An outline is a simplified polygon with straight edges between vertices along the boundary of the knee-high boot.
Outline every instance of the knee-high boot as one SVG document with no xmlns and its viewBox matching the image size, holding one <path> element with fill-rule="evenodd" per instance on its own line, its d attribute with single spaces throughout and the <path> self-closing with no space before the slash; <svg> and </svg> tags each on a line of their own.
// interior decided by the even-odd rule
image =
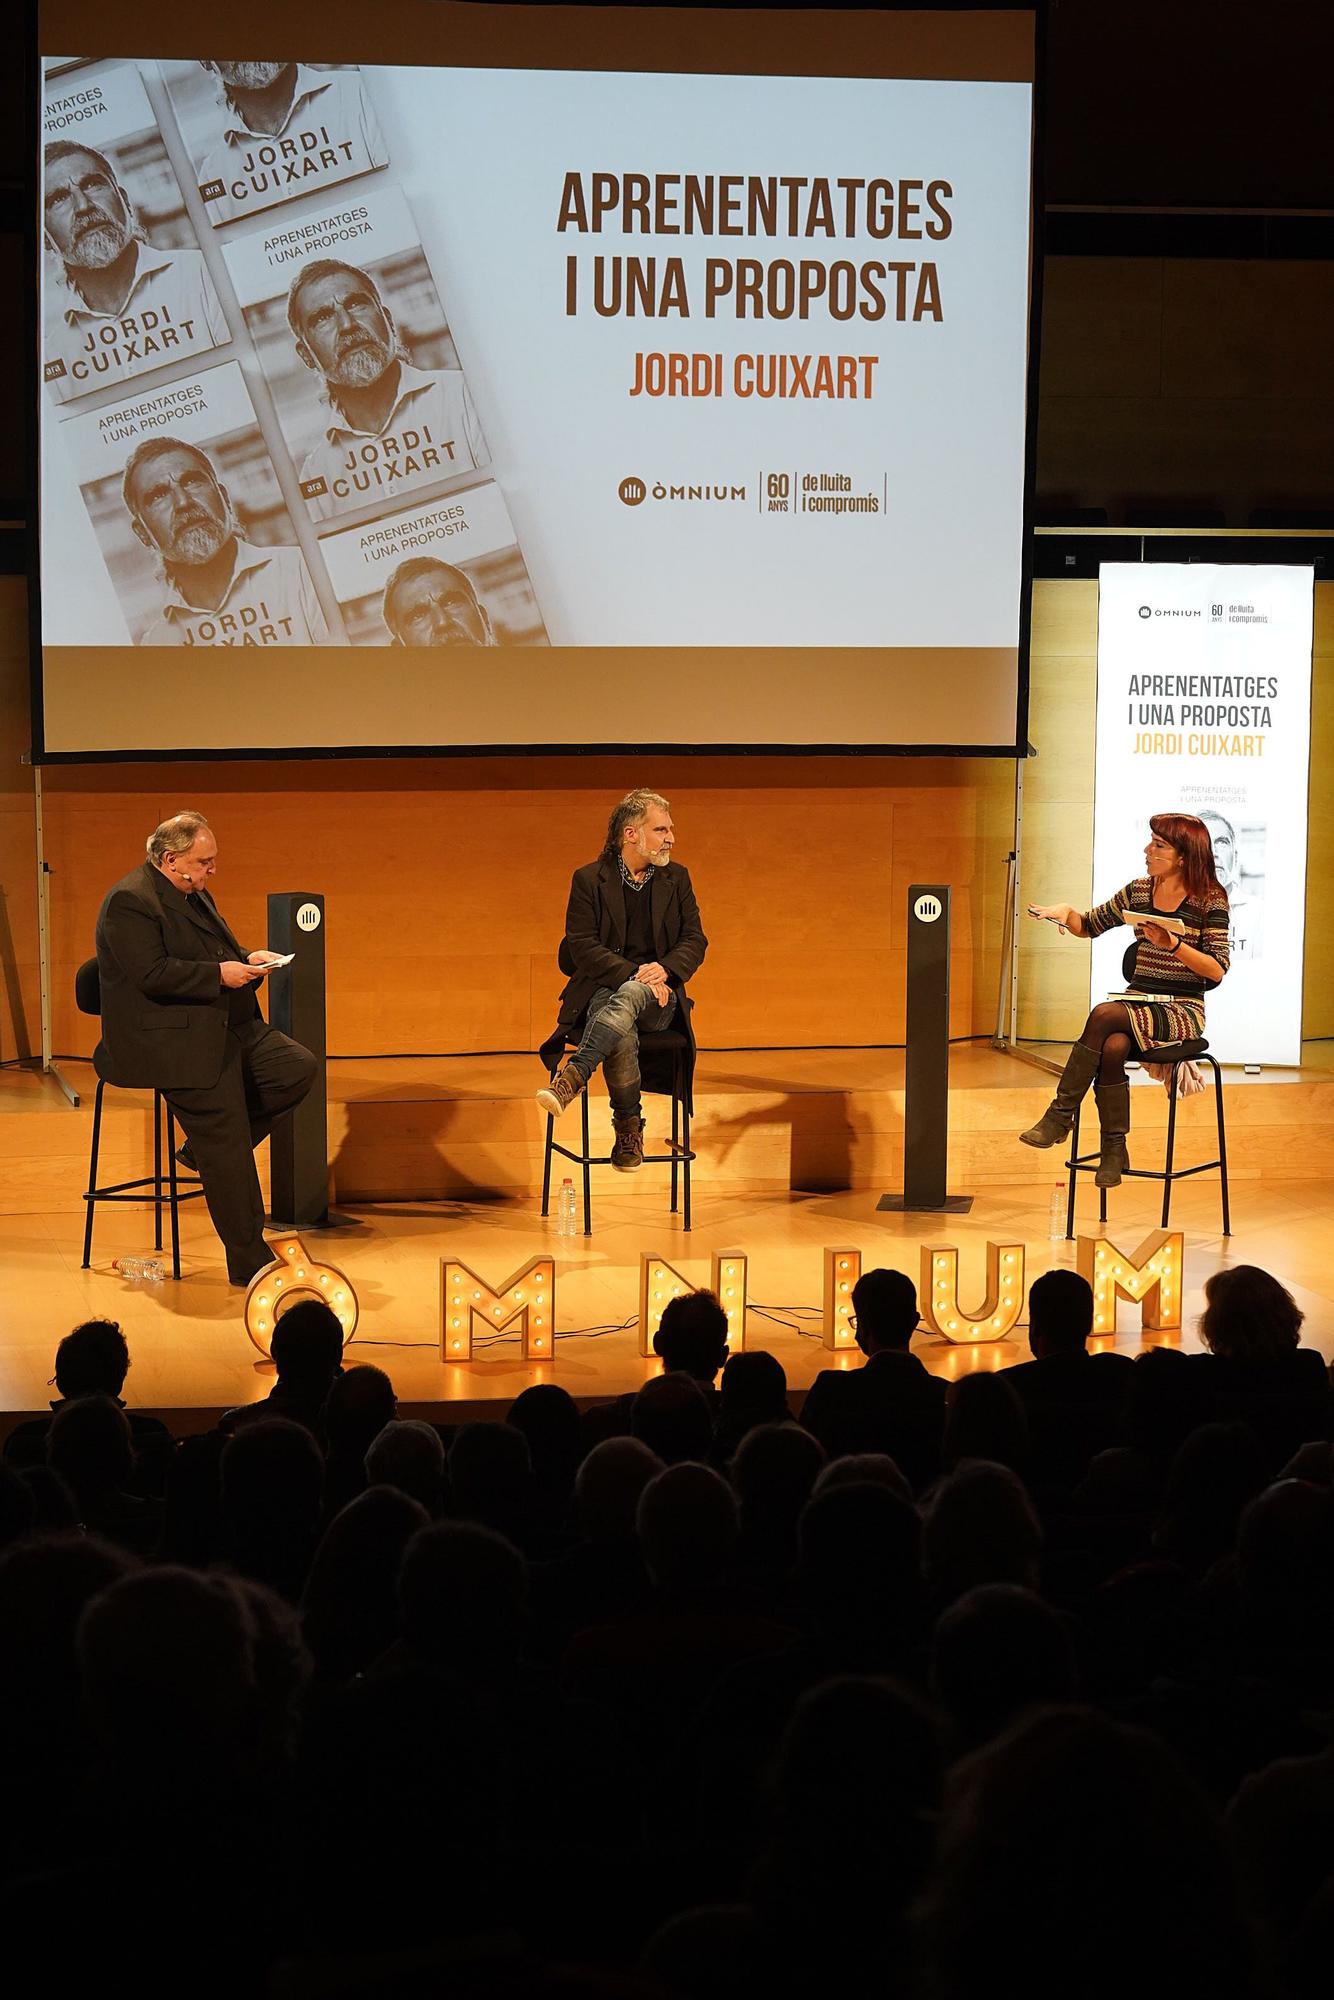
<svg viewBox="0 0 1334 2000">
<path fill-rule="evenodd" d="M 1096 1086 L 1095 1095 L 1101 1130 L 1101 1158 L 1095 1177 L 1095 1185 L 1101 1189 L 1118 1186 L 1129 1165 L 1126 1141 L 1130 1126 L 1130 1087 L 1128 1082 Z"/>
<path fill-rule="evenodd" d="M 1059 1144 L 1071 1132 L 1076 1110 L 1097 1075 L 1101 1053 L 1079 1042 L 1072 1047 L 1052 1100 L 1040 1120 L 1033 1126 L 1019 1135 L 1022 1142 L 1035 1148 L 1046 1148 Z"/>
</svg>

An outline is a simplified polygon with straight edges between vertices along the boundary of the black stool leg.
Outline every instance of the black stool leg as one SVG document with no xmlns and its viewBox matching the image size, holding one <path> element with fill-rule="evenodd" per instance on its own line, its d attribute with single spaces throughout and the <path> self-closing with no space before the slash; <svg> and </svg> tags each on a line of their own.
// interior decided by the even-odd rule
<svg viewBox="0 0 1334 2000">
<path fill-rule="evenodd" d="M 180 1281 L 180 1269 L 178 1196 L 175 1126 L 174 1114 L 164 1100 L 167 1134 L 169 1186 L 169 1208 L 170 1218 L 173 1280 Z M 160 1222 L 159 1218 L 159 1248 L 160 1244 Z"/>
<path fill-rule="evenodd" d="M 670 1213 L 676 1213 L 678 1209 L 678 1191 L 680 1124 L 682 1075 L 681 1070 L 681 1053 L 679 1049 L 673 1053 L 672 1081 L 671 1168 L 671 1186 Z"/>
<path fill-rule="evenodd" d="M 1221 1071 L 1217 1061 L 1210 1056 L 1209 1060 L 1214 1073 L 1218 1138 L 1223 1236 L 1230 1236 L 1230 1206 L 1226 1150 L 1223 1090 Z"/>
<path fill-rule="evenodd" d="M 1180 1066 L 1179 1061 L 1172 1064 L 1169 1082 L 1169 1111 L 1166 1146 L 1164 1181 L 1164 1193 L 1161 1220 L 1161 1227 L 1167 1229 L 1169 1221 L 1173 1174 L 1178 1072 Z"/>
<path fill-rule="evenodd" d="M 588 1091 L 586 1086 L 580 1095 L 582 1119 L 582 1168 L 584 1235 L 591 1236 L 591 1196 L 590 1139 Z"/>
<path fill-rule="evenodd" d="M 1066 1240 L 1072 1240 L 1074 1236 L 1074 1228 L 1077 1176 L 1077 1172 L 1074 1163 L 1079 1151 L 1080 1106 L 1076 1105 L 1070 1140 L 1070 1154 L 1068 1162 L 1068 1181 L 1066 1227 Z"/>
<path fill-rule="evenodd" d="M 682 1104 L 682 1122 L 684 1153 L 683 1161 L 684 1199 L 683 1226 L 685 1232 L 689 1233 L 692 1227 L 691 1214 L 691 1115 L 688 1097 L 683 1095 Z"/>
<path fill-rule="evenodd" d="M 161 1093 L 155 1089 L 153 1096 L 154 1148 L 154 1198 L 155 1226 L 154 1249 L 160 1252 L 163 1246 L 162 1233 L 162 1134 L 163 1104 Z"/>
<path fill-rule="evenodd" d="M 553 1153 L 554 1119 L 550 1114 L 546 1120 L 546 1127 L 541 1207 L 540 1213 L 543 1218 L 549 1215 L 549 1193 Z"/>
<path fill-rule="evenodd" d="M 104 1079 L 99 1078 L 96 1089 L 90 1155 L 88 1186 L 85 1198 L 86 1214 L 82 1263 L 81 1269 L 90 1268 L 91 1251 L 96 1199 L 96 1181 L 100 1139 L 100 1131 L 105 1083 Z"/>
</svg>

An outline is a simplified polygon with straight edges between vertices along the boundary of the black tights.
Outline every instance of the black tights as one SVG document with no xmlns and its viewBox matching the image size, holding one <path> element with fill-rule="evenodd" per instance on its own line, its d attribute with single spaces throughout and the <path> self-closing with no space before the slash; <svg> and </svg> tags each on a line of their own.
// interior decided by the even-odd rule
<svg viewBox="0 0 1334 2000">
<path fill-rule="evenodd" d="M 1098 1004 L 1091 1010 L 1080 1038 L 1084 1046 L 1100 1054 L 1098 1082 L 1105 1085 L 1126 1082 L 1125 1064 L 1134 1046 L 1129 1030 L 1129 1018 L 1125 1005 L 1111 1001 Z"/>
</svg>

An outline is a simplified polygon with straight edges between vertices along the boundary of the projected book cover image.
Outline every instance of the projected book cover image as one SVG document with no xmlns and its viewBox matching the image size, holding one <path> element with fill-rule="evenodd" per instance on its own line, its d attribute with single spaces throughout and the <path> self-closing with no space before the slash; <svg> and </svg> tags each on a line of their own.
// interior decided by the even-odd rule
<svg viewBox="0 0 1334 2000">
<path fill-rule="evenodd" d="M 488 481 L 383 520 L 329 534 L 319 545 L 353 646 L 396 645 L 414 648 L 490 645 L 547 645 L 549 641 L 530 578 L 500 488 Z"/>
<path fill-rule="evenodd" d="M 48 392 L 57 405 L 121 384 L 148 371 L 207 354 L 231 338 L 140 73 L 128 62 L 96 64 L 46 79 L 43 108 L 44 344 L 41 369 Z"/>
<path fill-rule="evenodd" d="M 208 219 L 216 227 L 385 166 L 389 155 L 359 67 L 290 62 L 168 60 L 159 64 Z"/>
<path fill-rule="evenodd" d="M 125 619 L 129 639 L 135 644 L 276 646 L 320 644 L 330 637 L 239 366 L 227 363 L 143 397 L 70 418 L 61 439 Z M 78 636 L 81 643 L 106 645 L 110 635 L 102 628 Z"/>
<path fill-rule="evenodd" d="M 393 510 L 410 495 L 436 489 L 485 467 L 490 459 L 444 311 L 406 199 L 398 186 L 359 189 L 325 212 L 247 233 L 226 244 L 226 260 L 311 516 L 318 523 Z"/>
</svg>

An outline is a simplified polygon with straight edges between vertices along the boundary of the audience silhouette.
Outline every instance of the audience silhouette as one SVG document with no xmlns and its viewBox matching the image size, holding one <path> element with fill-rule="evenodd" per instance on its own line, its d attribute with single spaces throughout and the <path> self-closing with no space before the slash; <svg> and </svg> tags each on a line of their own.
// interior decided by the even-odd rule
<svg viewBox="0 0 1334 2000">
<path fill-rule="evenodd" d="M 0 1907 L 14 1935 L 39 1935 L 70 1988 L 122 1978 L 138 1997 L 251 1992 L 574 1996 L 875 1995 L 964 2000 L 1000 1981 L 1040 1998 L 1204 1989 L 1216 2000 L 1324 2000 L 1334 1936 L 1334 1474 L 1329 1378 L 1289 1291 L 1259 1268 L 1235 1265 L 1208 1282 L 1201 1354 L 1159 1344 L 1136 1358 L 1093 1350 L 1091 1293 L 1073 1272 L 1052 1271 L 1030 1291 L 1029 1361 L 944 1383 L 911 1351 L 916 1293 L 901 1272 L 867 1271 L 853 1292 L 861 1368 L 825 1370 L 795 1416 L 782 1365 L 764 1351 L 729 1352 L 726 1313 L 708 1292 L 671 1299 L 656 1339 L 662 1374 L 590 1413 L 550 1382 L 453 1431 L 402 1419 L 385 1370 L 344 1364 L 341 1327 L 320 1301 L 298 1302 L 275 1328 L 273 1388 L 189 1438 L 123 1405 L 130 1351 L 118 1326 L 88 1321 L 59 1343 L 53 1411 L 11 1429 L 0 1466 L 0 1745 L 10 1804 L 0 1835 Z"/>
</svg>

